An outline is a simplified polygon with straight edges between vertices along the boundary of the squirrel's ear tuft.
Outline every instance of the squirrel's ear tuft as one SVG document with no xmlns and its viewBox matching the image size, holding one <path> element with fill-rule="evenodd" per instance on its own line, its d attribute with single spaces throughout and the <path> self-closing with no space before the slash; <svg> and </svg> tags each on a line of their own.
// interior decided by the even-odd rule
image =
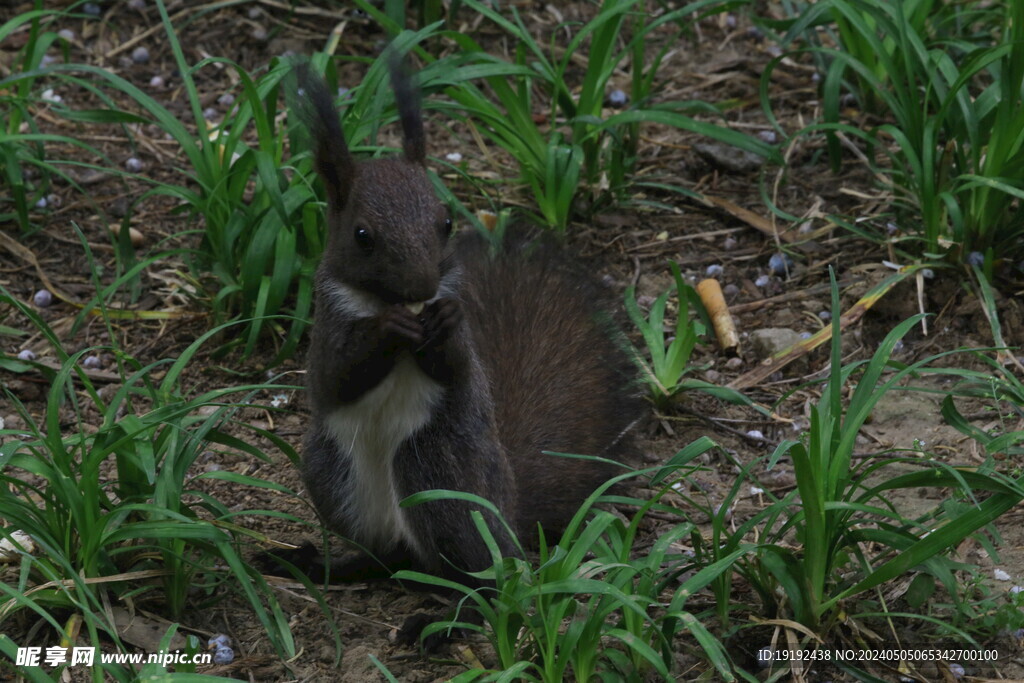
<svg viewBox="0 0 1024 683">
<path fill-rule="evenodd" d="M 340 210 L 347 203 L 354 178 L 354 163 L 346 143 L 334 102 L 323 79 L 318 75 L 311 73 L 307 63 L 300 63 L 296 68 L 297 83 L 293 107 L 297 110 L 310 131 L 314 147 L 316 168 L 326 187 L 328 201 L 333 209 Z"/>
<path fill-rule="evenodd" d="M 405 157 L 408 161 L 419 164 L 425 164 L 426 159 L 425 138 L 420 106 L 420 95 L 418 87 L 414 84 L 412 75 L 405 60 L 392 50 L 389 59 L 392 85 L 403 133 L 403 149 Z"/>
</svg>

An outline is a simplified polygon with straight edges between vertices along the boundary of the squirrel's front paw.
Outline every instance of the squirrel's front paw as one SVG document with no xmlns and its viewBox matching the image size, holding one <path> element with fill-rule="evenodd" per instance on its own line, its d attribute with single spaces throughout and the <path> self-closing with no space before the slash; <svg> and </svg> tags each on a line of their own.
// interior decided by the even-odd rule
<svg viewBox="0 0 1024 683">
<path fill-rule="evenodd" d="M 429 304 L 423 314 L 424 340 L 429 343 L 437 344 L 447 340 L 458 326 L 462 319 L 462 311 L 458 301 L 446 298 L 437 300 Z"/>
<path fill-rule="evenodd" d="M 418 316 L 412 312 L 405 306 L 398 304 L 388 307 L 380 314 L 379 321 L 382 335 L 392 337 L 395 341 L 403 339 L 407 340 L 417 347 L 428 339 L 424 324 Z"/>
</svg>

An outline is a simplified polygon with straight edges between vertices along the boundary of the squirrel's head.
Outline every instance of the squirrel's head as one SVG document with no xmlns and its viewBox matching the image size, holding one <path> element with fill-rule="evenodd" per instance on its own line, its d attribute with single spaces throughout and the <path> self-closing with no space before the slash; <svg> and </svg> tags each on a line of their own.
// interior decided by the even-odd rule
<svg viewBox="0 0 1024 683">
<path fill-rule="evenodd" d="M 386 304 L 423 302 L 435 296 L 440 285 L 452 223 L 447 208 L 438 200 L 426 171 L 426 149 L 418 93 L 397 57 L 392 57 L 391 76 L 404 137 L 403 156 L 354 162 L 347 146 L 332 99 L 323 83 L 305 74 L 300 74 L 301 94 L 306 98 L 312 112 L 311 128 L 314 140 L 316 168 L 325 185 L 328 205 L 328 233 L 320 270 L 329 278 L 377 298 Z"/>
</svg>

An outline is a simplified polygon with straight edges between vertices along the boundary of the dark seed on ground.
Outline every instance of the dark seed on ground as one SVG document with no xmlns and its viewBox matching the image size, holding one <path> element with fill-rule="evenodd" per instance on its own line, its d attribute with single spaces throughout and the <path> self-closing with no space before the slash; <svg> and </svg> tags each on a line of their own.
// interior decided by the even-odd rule
<svg viewBox="0 0 1024 683">
<path fill-rule="evenodd" d="M 769 264 L 769 270 L 773 275 L 784 276 L 793 269 L 794 263 L 791 257 L 781 252 L 777 252 L 770 257 Z"/>
</svg>

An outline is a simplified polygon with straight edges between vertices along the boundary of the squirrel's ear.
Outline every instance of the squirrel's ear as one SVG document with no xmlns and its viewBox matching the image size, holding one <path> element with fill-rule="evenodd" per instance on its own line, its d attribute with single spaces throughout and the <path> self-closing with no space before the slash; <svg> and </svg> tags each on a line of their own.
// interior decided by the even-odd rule
<svg viewBox="0 0 1024 683">
<path fill-rule="evenodd" d="M 354 163 L 345 140 L 333 100 L 323 80 L 309 72 L 308 65 L 302 63 L 298 68 L 297 106 L 311 133 L 313 140 L 316 170 L 324 181 L 328 200 L 332 208 L 339 210 L 347 203 L 354 178 Z"/>
<path fill-rule="evenodd" d="M 420 94 L 418 88 L 412 83 L 412 77 L 404 60 L 393 51 L 389 59 L 392 85 L 403 133 L 403 149 L 405 158 L 412 163 L 426 164 L 425 137 L 420 108 Z"/>
</svg>

